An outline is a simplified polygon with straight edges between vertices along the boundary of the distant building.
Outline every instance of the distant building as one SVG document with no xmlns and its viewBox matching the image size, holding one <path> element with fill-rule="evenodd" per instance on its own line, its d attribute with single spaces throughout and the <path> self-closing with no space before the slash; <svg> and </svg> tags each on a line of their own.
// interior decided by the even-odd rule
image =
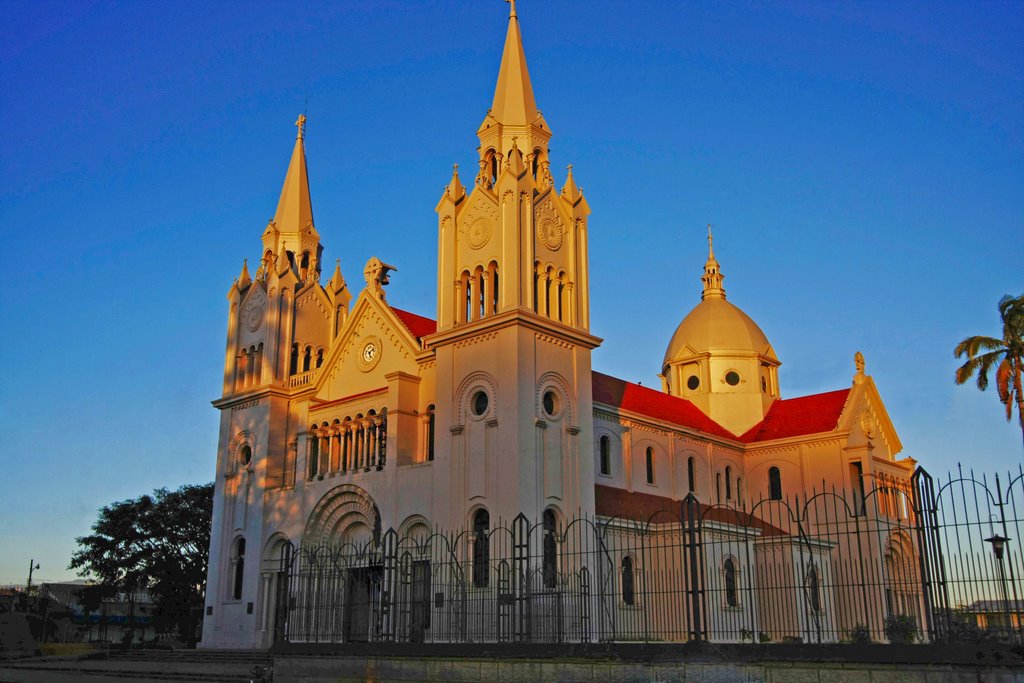
<svg viewBox="0 0 1024 683">
<path fill-rule="evenodd" d="M 590 279 L 624 277 L 624 272 L 591 273 L 588 257 L 590 209 L 571 167 L 560 190 L 555 185 L 548 151 L 552 131 L 535 102 L 513 7 L 492 105 L 477 131 L 479 163 L 467 188 L 456 169 L 435 208 L 438 215 L 437 283 L 437 304 L 434 318 L 393 308 L 385 295 L 393 267 L 374 257 L 364 266 L 362 290 L 353 291 L 341 272 L 346 237 L 339 236 L 339 263 L 323 284 L 324 246 L 311 209 L 302 118 L 275 216 L 261 233 L 261 258 L 253 276 L 246 264 L 228 292 L 229 312 L 219 443 L 203 644 L 207 647 L 266 647 L 279 637 L 362 641 L 386 631 L 390 639 L 444 640 L 448 632 L 483 640 L 508 638 L 507 607 L 523 593 L 497 563 L 500 541 L 490 532 L 522 515 L 544 533 L 544 542 L 521 551 L 540 558 L 536 577 L 535 638 L 588 639 L 611 623 L 683 641 L 694 628 L 692 615 L 639 616 L 639 598 L 654 576 L 672 577 L 665 594 L 681 595 L 690 579 L 680 559 L 657 560 L 626 550 L 634 527 L 660 511 L 680 511 L 691 493 L 703 521 L 699 561 L 711 599 L 700 619 L 714 639 L 775 638 L 816 632 L 831 640 L 857 622 L 833 564 L 838 553 L 862 552 L 879 570 L 871 613 L 917 613 L 913 586 L 893 580 L 898 567 L 915 565 L 909 537 L 900 533 L 877 534 L 866 547 L 851 549 L 808 528 L 800 538 L 771 518 L 783 500 L 831 489 L 851 501 L 850 519 L 885 516 L 897 527 L 909 520 L 906 496 L 915 461 L 896 458 L 903 446 L 859 353 L 852 385 L 822 394 L 783 399 L 779 379 L 780 358 L 758 325 L 726 297 L 723 274 L 710 243 L 701 279 L 702 293 L 667 344 L 664 359 L 648 359 L 661 378 L 661 388 L 649 388 L 591 370 L 591 352 L 603 341 L 590 332 Z M 443 571 L 421 542 L 400 558 L 401 569 L 361 554 L 332 589 L 326 574 L 297 579 L 289 572 L 300 548 L 378 545 L 391 528 L 399 539 L 428 539 L 434 530 L 465 531 L 451 550 L 450 590 L 436 588 Z M 597 520 L 619 550 L 605 550 L 599 565 L 569 549 L 563 530 L 575 519 Z M 792 589 L 776 601 L 770 628 L 756 576 L 783 575 Z M 494 598 L 468 627 L 467 594 Z M 690 296 L 687 276 L 646 274 Z M 866 491 L 883 484 L 893 493 L 886 502 L 863 505 Z M 397 182 L 368 201 L 403 201 Z M 646 322 L 624 309 L 617 335 Z M 725 510 L 759 506 L 758 517 L 741 522 Z M 666 544 L 682 532 L 661 525 L 649 532 Z M 383 228 L 359 237 L 387 248 L 388 232 Z M 575 590 L 586 598 L 562 601 Z"/>
</svg>

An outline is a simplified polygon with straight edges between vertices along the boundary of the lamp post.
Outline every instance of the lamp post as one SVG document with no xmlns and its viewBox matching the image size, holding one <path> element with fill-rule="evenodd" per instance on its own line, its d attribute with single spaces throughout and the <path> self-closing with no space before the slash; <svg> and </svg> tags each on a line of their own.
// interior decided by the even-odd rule
<svg viewBox="0 0 1024 683">
<path fill-rule="evenodd" d="M 1005 626 L 1008 632 L 1011 627 L 1011 622 L 1008 593 L 1005 576 L 1003 568 L 1003 559 L 1006 542 L 1012 540 L 997 533 L 989 538 L 985 539 L 985 542 L 991 543 L 999 578 L 1004 615 L 1006 620 Z"/>
<path fill-rule="evenodd" d="M 30 593 L 32 584 L 32 580 L 33 570 L 40 569 L 40 565 L 33 559 L 30 559 L 29 571 L 27 584 L 26 589 L 26 594 Z"/>
</svg>

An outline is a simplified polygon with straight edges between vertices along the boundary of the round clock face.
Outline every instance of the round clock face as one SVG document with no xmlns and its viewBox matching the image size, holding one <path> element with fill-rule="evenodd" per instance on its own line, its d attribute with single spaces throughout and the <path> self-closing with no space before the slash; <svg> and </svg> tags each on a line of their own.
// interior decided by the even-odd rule
<svg viewBox="0 0 1024 683">
<path fill-rule="evenodd" d="M 255 332 L 261 326 L 263 319 L 263 309 L 262 302 L 255 299 L 251 299 L 244 308 L 242 313 L 242 317 L 247 327 L 250 331 Z"/>
<path fill-rule="evenodd" d="M 359 369 L 364 372 L 368 372 L 374 368 L 380 360 L 382 348 L 381 341 L 375 336 L 370 336 L 364 340 L 356 358 Z"/>
</svg>

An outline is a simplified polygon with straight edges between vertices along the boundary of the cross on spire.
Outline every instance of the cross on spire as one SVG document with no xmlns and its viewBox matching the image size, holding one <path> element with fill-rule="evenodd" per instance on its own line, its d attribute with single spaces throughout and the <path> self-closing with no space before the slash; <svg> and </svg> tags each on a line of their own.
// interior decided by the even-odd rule
<svg viewBox="0 0 1024 683">
<path fill-rule="evenodd" d="M 304 129 L 306 121 L 307 120 L 305 114 L 300 114 L 295 124 L 298 130 L 297 139 L 304 139 Z"/>
<path fill-rule="evenodd" d="M 515 0 L 505 0 L 506 2 L 510 4 L 510 17 L 517 17 L 516 11 Z"/>
</svg>

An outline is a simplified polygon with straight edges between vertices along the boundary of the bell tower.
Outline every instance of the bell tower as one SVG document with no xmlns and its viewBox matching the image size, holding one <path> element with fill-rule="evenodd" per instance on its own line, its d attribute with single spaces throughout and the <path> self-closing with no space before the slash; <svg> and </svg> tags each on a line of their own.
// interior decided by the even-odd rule
<svg viewBox="0 0 1024 683">
<path fill-rule="evenodd" d="M 587 235 L 588 205 L 570 170 L 561 192 L 555 186 L 549 159 L 550 127 L 537 107 L 525 57 L 517 13 L 513 2 L 492 105 L 478 130 L 478 170 L 470 190 L 462 184 L 457 165 L 436 209 L 438 216 L 438 332 L 428 342 L 437 350 L 439 423 L 450 425 L 440 436 L 452 458 L 451 499 L 469 506 L 449 521 L 457 528 L 467 525 L 473 507 L 485 507 L 491 516 L 509 518 L 522 511 L 535 522 L 549 506 L 572 514 L 593 512 L 592 423 L 590 353 L 601 341 L 589 334 Z"/>
</svg>

